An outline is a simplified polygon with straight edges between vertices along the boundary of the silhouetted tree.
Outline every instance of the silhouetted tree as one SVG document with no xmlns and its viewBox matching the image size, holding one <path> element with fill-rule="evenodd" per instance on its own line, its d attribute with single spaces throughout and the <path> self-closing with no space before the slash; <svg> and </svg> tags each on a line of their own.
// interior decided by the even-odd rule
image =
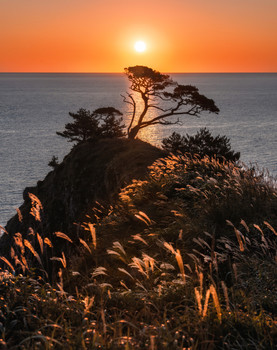
<svg viewBox="0 0 277 350">
<path fill-rule="evenodd" d="M 221 162 L 224 160 L 229 161 L 235 162 L 239 160 L 240 156 L 240 152 L 235 152 L 231 149 L 230 140 L 226 136 L 222 136 L 218 135 L 215 137 L 211 135 L 210 131 L 206 128 L 201 128 L 194 137 L 187 134 L 184 137 L 174 131 L 171 136 L 163 139 L 162 144 L 162 148 L 169 152 L 175 153 L 179 152 L 184 153 L 188 153 L 192 155 L 197 155 L 201 157 L 207 156 L 211 158 L 214 157 Z"/>
<path fill-rule="evenodd" d="M 62 132 L 57 132 L 58 135 L 67 138 L 69 142 L 77 141 L 78 143 L 90 139 L 118 137 L 124 136 L 126 134 L 122 130 L 126 127 L 122 123 L 122 117 L 116 118 L 123 114 L 118 110 L 112 107 L 107 107 L 103 108 L 99 108 L 92 112 L 83 108 L 79 109 L 76 113 L 69 112 L 69 115 L 74 119 L 74 123 L 69 123 L 65 125 L 65 130 Z"/>
<path fill-rule="evenodd" d="M 167 125 L 180 123 L 179 116 L 182 115 L 199 116 L 202 111 L 206 111 L 216 113 L 220 112 L 212 99 L 209 99 L 203 95 L 199 94 L 199 90 L 195 87 L 190 85 L 180 85 L 175 82 L 168 76 L 145 66 L 125 67 L 125 72 L 131 84 L 130 89 L 139 95 L 143 102 L 143 107 L 142 111 L 138 112 L 136 99 L 131 92 L 123 96 L 124 102 L 132 106 L 132 114 L 130 123 L 127 130 L 128 138 L 135 138 L 139 131 L 146 127 L 157 124 Z M 155 110 L 158 112 L 156 116 L 151 115 L 150 110 Z"/>
<path fill-rule="evenodd" d="M 54 156 L 53 156 L 51 160 L 48 164 L 48 166 L 52 167 L 54 169 L 59 165 L 58 161 L 58 157 Z"/>
<path fill-rule="evenodd" d="M 99 120 L 99 131 L 100 135 L 102 138 L 106 138 L 121 137 L 125 135 L 125 133 L 123 130 L 125 127 L 125 125 L 121 123 L 123 122 L 123 117 L 117 118 L 122 115 L 122 113 L 116 109 L 112 107 L 103 107 L 105 108 L 100 108 L 96 109 L 93 113 L 98 120 Z"/>
</svg>

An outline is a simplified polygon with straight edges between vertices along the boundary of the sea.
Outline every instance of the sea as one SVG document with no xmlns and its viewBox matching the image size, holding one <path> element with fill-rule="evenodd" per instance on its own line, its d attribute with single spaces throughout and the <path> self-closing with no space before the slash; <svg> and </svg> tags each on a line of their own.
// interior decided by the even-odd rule
<svg viewBox="0 0 277 350">
<path fill-rule="evenodd" d="M 17 209 L 23 202 L 22 194 L 25 187 L 35 186 L 38 180 L 43 180 L 51 168 L 47 165 L 54 155 L 60 162 L 74 145 L 57 135 L 55 131 L 63 131 L 65 124 L 72 121 L 67 112 L 75 112 L 82 107 L 92 111 L 100 107 L 114 107 L 122 111 L 127 123 L 130 117 L 130 106 L 123 102 L 122 95 L 129 91 L 129 82 L 124 74 L 112 74 L 44 73 L 0 73 L 0 155 L 1 159 L 0 194 L 0 223 L 3 227 L 9 218 L 15 214 Z M 196 85 L 201 93 L 214 100 L 221 111 L 218 115 L 205 113 L 199 118 L 183 116 L 182 125 L 154 126 L 144 131 L 140 138 L 159 146 L 163 138 L 168 137 L 174 131 L 183 134 L 195 134 L 200 128 L 207 127 L 213 135 L 226 135 L 230 140 L 232 149 L 241 153 L 241 161 L 247 166 L 255 166 L 268 172 L 269 176 L 277 177 L 277 73 L 204 74 L 200 73 L 169 74 L 177 83 Z"/>
</svg>

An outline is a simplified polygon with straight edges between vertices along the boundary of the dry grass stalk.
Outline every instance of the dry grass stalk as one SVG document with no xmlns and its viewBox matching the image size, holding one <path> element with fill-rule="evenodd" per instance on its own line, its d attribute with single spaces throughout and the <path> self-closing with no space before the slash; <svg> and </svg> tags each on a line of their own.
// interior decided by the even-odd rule
<svg viewBox="0 0 277 350">
<path fill-rule="evenodd" d="M 39 234 L 38 232 L 37 234 L 37 239 L 39 243 L 41 252 L 42 255 L 44 251 L 43 240 Z"/>
<path fill-rule="evenodd" d="M 125 283 L 121 280 L 120 283 L 127 291 L 131 291 L 130 290 Z"/>
<path fill-rule="evenodd" d="M 14 235 L 13 239 L 14 237 L 14 240 L 15 244 L 19 247 L 22 255 L 24 254 L 25 250 L 22 238 L 22 235 L 18 232 Z"/>
<path fill-rule="evenodd" d="M 96 249 L 97 245 L 96 234 L 96 230 L 94 225 L 90 223 L 88 224 L 92 239 L 94 249 Z"/>
<path fill-rule="evenodd" d="M 25 265 L 19 260 L 17 255 L 16 255 L 14 250 L 11 246 L 10 252 L 10 256 L 14 261 L 15 265 L 20 265 L 23 271 L 24 274 L 26 270 L 26 269 Z"/>
<path fill-rule="evenodd" d="M 2 230 L 5 234 L 9 234 L 8 233 L 5 229 L 5 228 L 0 225 L 0 235 Z"/>
<path fill-rule="evenodd" d="M 140 241 L 146 245 L 148 245 L 148 243 L 142 238 L 140 234 L 135 234 L 137 235 L 133 235 L 132 237 L 135 241 L 136 240 Z"/>
<path fill-rule="evenodd" d="M 147 214 L 141 211 L 139 211 L 138 215 L 142 218 L 144 218 L 148 224 L 149 225 L 153 222 L 151 220 L 147 215 Z"/>
<path fill-rule="evenodd" d="M 154 272 L 155 263 L 155 259 L 144 253 L 141 255 L 143 255 L 143 259 L 145 266 L 145 268 L 146 266 L 148 270 L 150 265 L 150 267 L 152 272 Z"/>
<path fill-rule="evenodd" d="M 176 253 L 172 245 L 166 242 L 164 242 L 165 249 L 166 247 L 171 253 L 175 255 Z"/>
<path fill-rule="evenodd" d="M 32 193 L 29 192 L 28 194 L 30 199 L 31 199 L 32 203 L 34 202 L 35 203 L 39 206 L 40 209 L 43 209 L 42 203 L 41 202 L 37 196 Z"/>
<path fill-rule="evenodd" d="M 208 305 L 210 294 L 211 293 L 210 288 L 206 291 L 205 301 L 203 309 L 203 313 L 202 315 L 203 319 L 205 317 L 207 313 Z"/>
<path fill-rule="evenodd" d="M 223 282 L 225 281 L 221 281 L 221 285 L 223 290 L 224 295 L 226 304 L 226 307 L 227 311 L 230 311 L 230 306 L 228 294 L 228 290 L 225 283 Z"/>
<path fill-rule="evenodd" d="M 182 277 L 183 281 L 186 282 L 184 267 L 183 260 L 179 249 L 177 249 L 175 256 L 180 270 Z"/>
<path fill-rule="evenodd" d="M 40 264 L 42 266 L 43 266 L 42 262 L 40 258 L 40 257 L 31 244 L 28 240 L 24 239 L 24 244 L 31 252 L 35 257 Z"/>
<path fill-rule="evenodd" d="M 15 251 L 14 251 L 13 247 L 11 247 L 10 252 L 10 257 L 13 259 L 17 258 L 16 257 Z"/>
<path fill-rule="evenodd" d="M 244 226 L 244 227 L 248 233 L 250 232 L 249 228 L 245 221 L 244 221 L 242 218 L 240 223 Z"/>
<path fill-rule="evenodd" d="M 261 233 L 262 237 L 264 237 L 264 234 L 262 230 L 259 225 L 255 224 L 252 225 Z"/>
<path fill-rule="evenodd" d="M 86 296 L 83 301 L 85 306 L 84 314 L 85 312 L 85 314 L 88 313 L 94 302 L 95 296 L 91 297 L 91 298 L 88 296 Z"/>
<path fill-rule="evenodd" d="M 119 241 L 115 241 L 114 243 L 113 241 L 113 247 L 114 249 L 118 249 L 122 254 L 126 256 L 126 253 L 123 247 Z"/>
<path fill-rule="evenodd" d="M 92 253 L 92 252 L 88 245 L 83 239 L 79 238 L 80 243 L 88 250 L 91 255 Z"/>
<path fill-rule="evenodd" d="M 66 268 L 67 264 L 64 252 L 62 252 L 62 257 L 61 261 L 63 265 L 64 268 Z"/>
<path fill-rule="evenodd" d="M 15 272 L 15 270 L 11 263 L 4 257 L 1 256 L 0 259 L 3 261 L 9 266 L 13 273 Z"/>
<path fill-rule="evenodd" d="M 62 257 L 54 257 L 50 258 L 50 260 L 55 261 L 60 261 L 65 269 L 67 265 L 67 264 L 65 256 L 63 252 L 62 253 Z"/>
<path fill-rule="evenodd" d="M 133 215 L 138 219 L 143 222 L 148 226 L 149 226 L 149 225 L 148 221 L 138 214 Z"/>
<path fill-rule="evenodd" d="M 200 293 L 198 289 L 198 288 L 195 287 L 194 290 L 195 291 L 195 295 L 198 307 L 199 313 L 201 316 L 202 314 L 202 305 L 201 298 L 202 298 Z"/>
<path fill-rule="evenodd" d="M 66 297 L 66 293 L 67 294 L 64 290 L 63 285 L 64 287 L 63 282 L 62 269 L 60 268 L 58 272 L 58 276 L 60 280 L 59 284 L 58 282 L 57 285 L 60 291 L 60 295 Z"/>
<path fill-rule="evenodd" d="M 222 316 L 221 309 L 219 301 L 218 295 L 214 286 L 212 285 L 211 284 L 210 289 L 213 299 L 214 303 L 218 317 L 218 318 L 221 324 Z"/>
<path fill-rule="evenodd" d="M 158 296 L 160 297 L 162 293 L 162 286 L 160 283 L 158 286 Z"/>
<path fill-rule="evenodd" d="M 104 267 L 100 266 L 96 268 L 95 268 L 92 274 L 91 273 L 92 277 L 96 277 L 100 275 L 107 275 L 106 271 L 108 270 Z"/>
<path fill-rule="evenodd" d="M 156 349 L 155 344 L 155 337 L 156 336 L 152 335 L 150 337 L 150 350 L 155 350 Z"/>
<path fill-rule="evenodd" d="M 204 277 L 203 272 L 199 271 L 199 269 L 197 265 L 195 265 L 195 270 L 197 274 L 199 280 L 200 288 L 200 293 L 202 299 L 203 289 L 203 281 Z"/>
<path fill-rule="evenodd" d="M 132 279 L 134 279 L 132 275 L 126 270 L 123 268 L 118 267 L 118 270 L 122 272 L 128 276 Z"/>
<path fill-rule="evenodd" d="M 47 244 L 51 249 L 53 247 L 52 243 L 49 238 L 45 237 L 47 238 L 44 238 L 44 243 Z"/>
<path fill-rule="evenodd" d="M 243 252 L 245 250 L 241 237 L 242 236 L 241 232 L 234 227 L 234 231 L 236 235 L 239 245 L 240 251 Z"/>
<path fill-rule="evenodd" d="M 21 260 L 26 269 L 29 270 L 28 264 L 26 259 L 24 255 L 23 257 L 22 255 Z"/>
<path fill-rule="evenodd" d="M 142 267 L 144 264 L 142 260 L 136 257 L 133 257 L 132 260 L 132 264 L 131 262 L 130 266 L 135 268 L 148 278 L 149 278 L 148 274 L 144 271 L 143 267 Z"/>
<path fill-rule="evenodd" d="M 18 214 L 18 218 L 19 222 L 22 222 L 23 221 L 23 217 L 21 212 L 19 208 L 16 208 L 17 214 Z"/>
<path fill-rule="evenodd" d="M 61 232 L 54 232 L 54 233 L 57 237 L 62 238 L 70 242 L 71 243 L 73 243 L 73 241 L 65 234 Z"/>
<path fill-rule="evenodd" d="M 264 221 L 264 223 L 277 237 L 277 233 L 275 229 L 266 221 Z"/>
<path fill-rule="evenodd" d="M 121 254 L 119 252 L 109 249 L 107 249 L 107 253 L 110 255 L 115 255 L 119 257 L 120 258 L 121 258 Z"/>
<path fill-rule="evenodd" d="M 40 210 L 44 209 L 38 197 L 31 193 L 28 193 L 29 197 L 31 200 L 31 207 L 30 214 L 34 216 L 36 221 L 41 221 Z"/>
</svg>

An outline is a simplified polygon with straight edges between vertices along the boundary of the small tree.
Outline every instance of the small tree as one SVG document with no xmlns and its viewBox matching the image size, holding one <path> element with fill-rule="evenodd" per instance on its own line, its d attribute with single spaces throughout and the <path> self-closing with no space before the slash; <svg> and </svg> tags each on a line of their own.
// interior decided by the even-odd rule
<svg viewBox="0 0 277 350">
<path fill-rule="evenodd" d="M 210 131 L 206 128 L 201 128 L 194 137 L 187 134 L 184 137 L 174 131 L 171 136 L 163 139 L 162 144 L 163 149 L 169 152 L 174 153 L 180 152 L 183 153 L 188 153 L 193 155 L 197 155 L 201 157 L 207 156 L 211 158 L 214 157 L 220 161 L 224 161 L 223 160 L 235 162 L 239 160 L 240 156 L 240 152 L 235 152 L 231 149 L 230 140 L 226 136 L 222 136 L 218 135 L 215 137 L 211 135 Z"/>
<path fill-rule="evenodd" d="M 145 66 L 125 67 L 125 72 L 131 84 L 130 89 L 139 95 L 143 102 L 143 107 L 142 111 L 138 112 L 136 100 L 131 92 L 123 96 L 124 102 L 132 106 L 132 114 L 130 123 L 127 130 L 128 138 L 135 138 L 139 131 L 146 127 L 157 124 L 167 125 L 180 123 L 179 116 L 184 115 L 195 116 L 199 116 L 202 111 L 217 113 L 220 111 L 213 100 L 201 95 L 196 87 L 189 85 L 180 85 L 175 82 L 168 76 Z M 153 117 L 149 112 L 155 110 L 158 114 Z"/>
<path fill-rule="evenodd" d="M 90 139 L 118 137 L 124 136 L 123 130 L 126 126 L 122 124 L 122 117 L 117 119 L 118 116 L 122 116 L 122 113 L 118 110 L 112 107 L 106 107 L 104 108 L 100 108 L 91 113 L 90 111 L 82 108 L 75 113 L 69 112 L 69 115 L 74 119 L 74 123 L 69 123 L 65 125 L 65 130 L 62 132 L 57 132 L 58 135 L 67 138 L 70 143 L 76 141 L 79 143 Z"/>
<path fill-rule="evenodd" d="M 103 107 L 105 108 L 100 108 L 96 109 L 93 113 L 98 120 L 99 120 L 99 133 L 101 136 L 101 138 L 106 138 L 121 137 L 125 135 L 125 132 L 122 132 L 126 125 L 122 124 L 123 121 L 123 117 L 117 118 L 118 116 L 122 116 L 122 113 L 116 109 L 112 107 Z"/>
<path fill-rule="evenodd" d="M 52 167 L 54 169 L 59 165 L 58 158 L 59 157 L 53 156 L 51 160 L 48 164 L 48 166 Z"/>
</svg>

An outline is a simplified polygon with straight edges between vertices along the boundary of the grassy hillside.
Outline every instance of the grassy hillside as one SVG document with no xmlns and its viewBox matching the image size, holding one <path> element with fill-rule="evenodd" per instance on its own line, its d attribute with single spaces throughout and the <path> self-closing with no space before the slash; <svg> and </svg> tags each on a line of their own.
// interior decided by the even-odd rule
<svg viewBox="0 0 277 350">
<path fill-rule="evenodd" d="M 0 291 L 2 348 L 29 349 L 248 349 L 274 349 L 277 343 L 277 272 L 276 267 L 277 229 L 277 194 L 274 183 L 252 169 L 245 169 L 231 163 L 219 163 L 215 160 L 191 158 L 183 156 L 171 156 L 157 160 L 150 168 L 146 176 L 133 182 L 121 190 L 118 199 L 112 203 L 96 203 L 80 227 L 80 234 L 74 240 L 71 232 L 58 232 L 47 234 L 34 228 L 24 237 L 18 233 L 13 235 L 9 258 L 2 257 L 3 267 L 1 274 Z M 31 216 L 43 215 L 43 207 L 37 197 L 32 196 Z M 125 163 L 118 172 L 131 165 Z"/>
</svg>

